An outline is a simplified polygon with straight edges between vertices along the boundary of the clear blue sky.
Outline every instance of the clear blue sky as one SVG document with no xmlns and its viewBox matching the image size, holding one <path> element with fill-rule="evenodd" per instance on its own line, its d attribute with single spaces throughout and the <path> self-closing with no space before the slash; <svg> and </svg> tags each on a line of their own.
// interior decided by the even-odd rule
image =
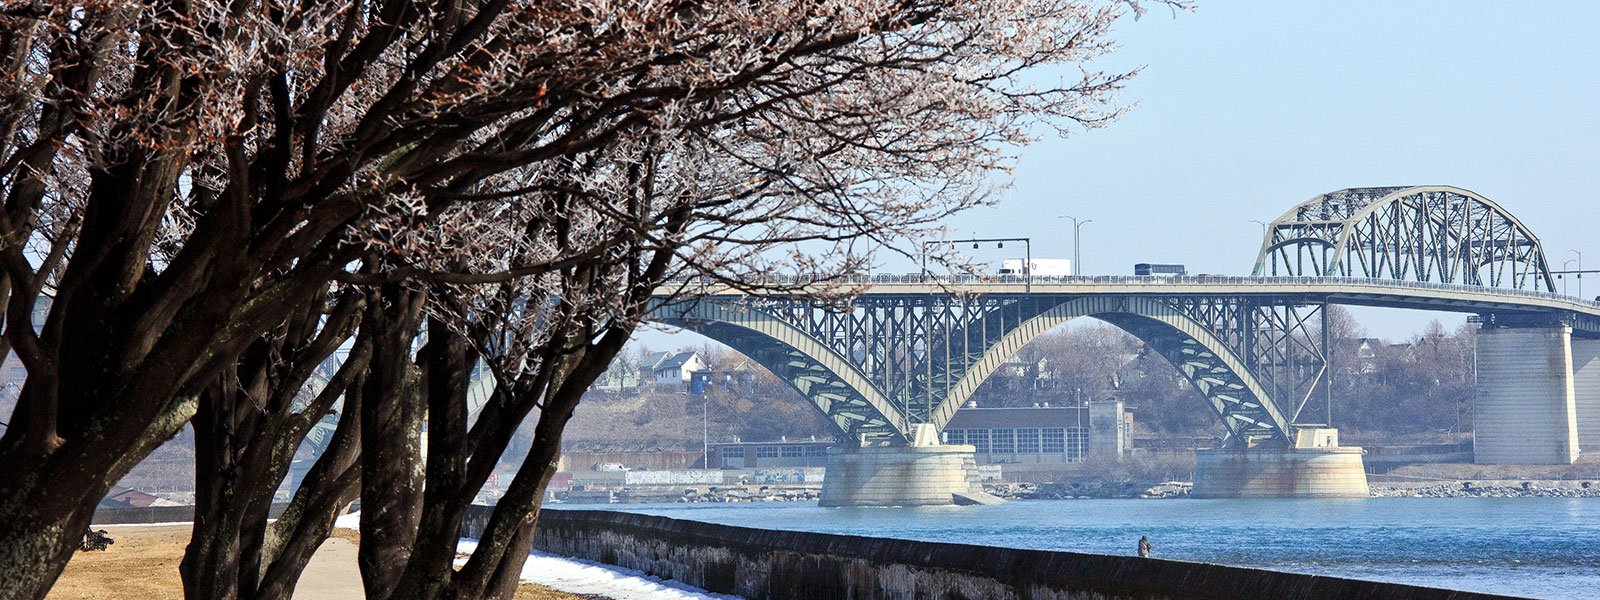
<svg viewBox="0 0 1600 600">
<path fill-rule="evenodd" d="M 1250 219 L 1269 221 L 1296 203 L 1323 192 L 1356 186 L 1448 184 L 1476 191 L 1518 215 L 1541 239 L 1557 267 L 1579 250 L 1587 255 L 1587 268 L 1600 264 L 1600 2 L 1560 2 L 1536 5 L 1478 2 L 1291 2 L 1201 0 L 1195 12 L 1176 15 L 1154 8 L 1141 21 L 1125 20 L 1117 30 L 1123 48 L 1098 64 L 1109 69 L 1145 66 L 1121 97 L 1136 109 L 1107 128 L 1058 139 L 1053 133 L 1021 151 L 1012 192 L 996 207 L 961 215 L 950 222 L 956 236 L 1031 237 L 1036 257 L 1071 257 L 1071 234 L 1064 213 L 1095 221 L 1082 227 L 1084 274 L 1130 274 L 1133 262 L 1184 262 L 1192 273 L 1248 274 L 1260 242 L 1261 228 Z M 1397 339 L 1411 335 L 1436 316 L 1447 324 L 1462 322 L 1460 316 L 1365 309 L 1356 313 L 1372 334 Z M 651 347 L 701 343 L 699 339 L 646 335 Z M 1600 294 L 1599 276 L 1587 281 L 1586 296 Z M 976 257 L 996 261 L 1010 254 L 989 251 Z M 909 268 L 892 262 L 885 270 Z"/>
</svg>

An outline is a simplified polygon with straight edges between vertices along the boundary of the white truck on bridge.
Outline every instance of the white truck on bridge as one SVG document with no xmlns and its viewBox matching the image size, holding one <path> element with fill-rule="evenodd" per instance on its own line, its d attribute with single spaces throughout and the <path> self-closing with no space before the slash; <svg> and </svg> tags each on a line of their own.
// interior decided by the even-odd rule
<svg viewBox="0 0 1600 600">
<path fill-rule="evenodd" d="M 1031 260 L 1026 274 L 1038 277 L 1061 277 L 1073 275 L 1070 259 L 1058 259 L 1036 258 Z M 997 274 L 1002 275 L 1024 275 L 1024 268 L 1025 258 L 1003 259 Z"/>
</svg>

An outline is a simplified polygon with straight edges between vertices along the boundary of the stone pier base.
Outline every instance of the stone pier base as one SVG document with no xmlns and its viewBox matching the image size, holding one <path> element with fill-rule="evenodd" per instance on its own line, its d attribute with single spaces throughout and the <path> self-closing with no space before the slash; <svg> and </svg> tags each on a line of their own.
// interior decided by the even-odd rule
<svg viewBox="0 0 1600 600">
<path fill-rule="evenodd" d="M 1334 447 L 1330 448 L 1262 448 L 1197 450 L 1195 479 L 1191 498 L 1366 498 L 1370 493 L 1363 466 L 1362 451 L 1359 447 Z"/>
<path fill-rule="evenodd" d="M 1478 464 L 1572 464 L 1579 457 L 1580 432 L 1579 417 L 1595 418 L 1588 397 L 1579 409 L 1575 374 L 1590 368 L 1592 346 L 1573 343 L 1571 326 L 1557 325 L 1546 327 L 1484 327 L 1477 335 L 1476 375 L 1477 395 L 1474 410 L 1474 462 Z M 1585 382 L 1594 375 L 1592 371 L 1587 373 Z"/>
<path fill-rule="evenodd" d="M 968 445 L 930 445 L 906 447 L 846 447 L 830 449 L 826 474 L 818 505 L 825 507 L 862 506 L 914 506 L 999 503 L 1000 499 L 983 492 L 978 479 L 974 455 L 975 447 Z"/>
</svg>

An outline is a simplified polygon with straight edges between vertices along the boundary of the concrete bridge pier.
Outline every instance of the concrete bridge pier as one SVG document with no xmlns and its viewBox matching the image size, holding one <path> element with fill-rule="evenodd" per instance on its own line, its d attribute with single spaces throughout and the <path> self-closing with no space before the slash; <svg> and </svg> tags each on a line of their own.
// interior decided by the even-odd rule
<svg viewBox="0 0 1600 600">
<path fill-rule="evenodd" d="M 1338 447 L 1337 430 L 1329 428 L 1308 428 L 1297 431 L 1295 446 L 1288 447 L 1269 447 L 1206 449 L 1197 450 L 1192 498 L 1364 498 L 1370 495 L 1360 447 Z"/>
<path fill-rule="evenodd" d="M 1589 339 L 1573 338 L 1571 342 L 1573 367 L 1574 401 L 1577 434 L 1581 451 L 1600 455 L 1600 339 Z"/>
<path fill-rule="evenodd" d="M 839 447 L 830 450 L 818 506 L 829 507 L 868 506 L 872 507 L 997 504 L 1003 500 L 982 491 L 975 462 L 975 447 L 968 445 L 939 445 L 933 425 L 918 425 L 913 444 L 906 446 L 866 447 Z"/>
<path fill-rule="evenodd" d="M 1561 324 L 1540 326 L 1485 326 L 1477 336 L 1477 393 L 1474 410 L 1474 462 L 1480 464 L 1571 464 L 1577 459 L 1582 441 L 1600 451 L 1600 396 L 1600 362 L 1594 357 L 1600 347 L 1596 340 L 1573 340 L 1571 326 Z"/>
</svg>

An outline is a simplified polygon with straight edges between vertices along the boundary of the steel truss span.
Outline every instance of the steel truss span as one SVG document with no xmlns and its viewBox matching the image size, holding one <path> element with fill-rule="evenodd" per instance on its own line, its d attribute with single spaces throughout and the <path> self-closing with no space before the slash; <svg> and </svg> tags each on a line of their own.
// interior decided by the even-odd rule
<svg viewBox="0 0 1600 600">
<path fill-rule="evenodd" d="M 1471 191 L 1448 186 L 1353 188 L 1322 194 L 1292 208 L 1270 224 L 1255 265 L 1256 276 L 1322 276 L 1353 277 L 1456 284 L 1554 292 L 1555 287 L 1544 251 L 1537 237 L 1515 217 L 1495 203 Z"/>
<path fill-rule="evenodd" d="M 843 310 L 793 298 L 713 297 L 658 306 L 658 321 L 694 330 L 736 349 L 763 365 L 823 412 L 847 440 L 864 445 L 902 445 L 916 424 L 928 423 L 940 430 L 1004 360 L 1036 337 L 1076 317 L 1096 317 L 1130 332 L 1171 363 L 1198 390 L 1228 429 L 1230 443 L 1286 445 L 1290 428 L 1325 368 L 1319 345 L 1312 340 L 1312 326 L 1320 326 L 1320 307 L 1279 306 L 1231 296 L 1173 297 L 930 294 L 875 296 L 868 294 Z M 1288 412 L 1279 406 L 1280 401 L 1290 402 Z"/>
<path fill-rule="evenodd" d="M 941 429 L 1000 365 L 1030 341 L 1073 318 L 1094 317 L 1124 329 L 1170 362 L 1196 388 L 1227 429 L 1230 446 L 1288 446 L 1296 426 L 1327 426 L 1332 402 L 1324 316 L 1329 303 L 1474 313 L 1488 326 L 1571 326 L 1574 335 L 1600 338 L 1600 303 L 1557 295 L 1539 239 L 1500 206 L 1467 190 L 1444 186 L 1351 188 L 1314 197 L 1270 224 L 1252 277 L 1000 276 L 992 277 L 877 274 L 840 283 L 858 285 L 862 292 L 846 306 L 820 306 L 799 295 L 750 295 L 697 280 L 675 282 L 658 290 L 653 320 L 699 331 L 734 348 L 766 367 L 827 415 L 845 441 L 866 446 L 905 445 L 918 424 Z M 836 290 L 807 279 L 786 278 L 771 283 Z"/>
</svg>

